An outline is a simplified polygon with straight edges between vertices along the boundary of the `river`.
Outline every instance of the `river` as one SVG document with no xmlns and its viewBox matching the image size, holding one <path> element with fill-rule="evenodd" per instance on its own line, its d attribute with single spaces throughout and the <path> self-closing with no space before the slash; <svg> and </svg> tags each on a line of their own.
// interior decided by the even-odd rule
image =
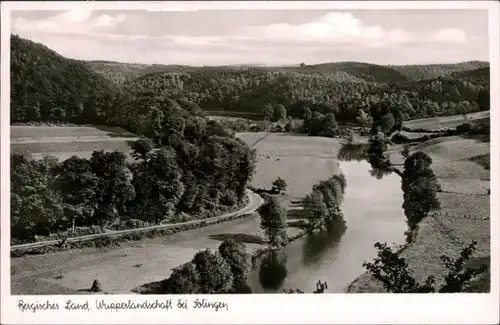
<svg viewBox="0 0 500 325">
<path fill-rule="evenodd" d="M 399 175 L 386 175 L 381 179 L 371 176 L 369 163 L 353 161 L 347 162 L 340 161 L 340 167 L 347 180 L 347 187 L 342 207 L 348 230 L 341 237 L 326 233 L 305 236 L 290 243 L 284 250 L 284 256 L 277 256 L 267 263 L 267 272 L 263 272 L 263 282 L 268 290 L 263 290 L 259 277 L 261 263 L 254 263 L 248 282 L 254 293 L 271 292 L 282 292 L 282 289 L 298 288 L 306 292 L 312 292 L 318 280 L 327 281 L 329 293 L 340 293 L 357 277 L 364 272 L 362 263 L 373 258 L 376 252 L 373 245 L 376 241 L 400 244 L 404 242 L 405 218 L 402 209 L 402 195 Z M 66 252 L 28 257 L 21 259 L 14 259 L 10 262 L 20 270 L 25 270 L 24 277 L 33 268 L 29 280 L 40 284 L 34 286 L 32 282 L 29 288 L 45 288 L 40 292 L 47 294 L 62 291 L 49 288 L 57 285 L 77 291 L 90 286 L 95 278 L 99 279 L 108 293 L 129 293 L 132 289 L 150 282 L 163 280 L 170 275 L 171 269 L 190 260 L 197 251 L 207 248 L 216 249 L 220 244 L 220 240 L 229 234 L 235 237 L 260 233 L 259 226 L 259 218 L 250 217 L 174 234 L 170 236 L 146 239 L 128 247 L 100 252 L 90 248 L 70 253 Z M 28 292 L 24 278 L 13 279 L 12 293 L 21 294 L 33 294 L 37 290 Z M 64 268 L 64 278 L 56 278 L 61 268 L 50 270 L 56 264 Z M 250 252 L 260 244 L 246 244 Z M 48 263 L 46 272 L 41 266 Z"/>
<path fill-rule="evenodd" d="M 273 257 L 262 257 L 253 264 L 249 277 L 249 284 L 254 293 L 275 292 L 281 293 L 283 289 L 299 289 L 307 293 L 312 292 L 316 287 L 318 280 L 327 282 L 329 293 L 341 293 L 357 277 L 365 271 L 362 265 L 364 261 L 370 261 L 377 255 L 373 244 L 378 241 L 390 244 L 404 244 L 404 233 L 406 229 L 405 218 L 402 208 L 403 202 L 400 177 L 395 174 L 385 175 L 379 179 L 372 175 L 370 165 L 365 161 L 342 161 L 339 165 L 347 180 L 347 190 L 342 205 L 342 209 L 347 225 L 347 231 L 341 236 L 326 232 L 305 236 L 292 242 L 284 248 L 283 253 Z"/>
</svg>

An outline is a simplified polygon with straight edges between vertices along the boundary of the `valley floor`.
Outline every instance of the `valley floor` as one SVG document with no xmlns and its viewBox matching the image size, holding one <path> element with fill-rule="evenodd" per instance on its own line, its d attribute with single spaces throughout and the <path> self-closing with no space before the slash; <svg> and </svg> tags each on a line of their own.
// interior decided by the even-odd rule
<svg viewBox="0 0 500 325">
<path fill-rule="evenodd" d="M 259 218 L 255 215 L 246 218 L 188 231 L 169 236 L 149 239 L 128 243 L 126 247 L 101 249 L 91 248 L 11 259 L 12 294 L 81 294 L 92 285 L 94 279 L 99 279 L 107 293 L 130 293 L 135 288 L 146 283 L 166 279 L 173 268 L 190 260 L 197 251 L 208 248 L 215 248 L 228 236 L 245 238 L 250 253 L 263 246 L 262 235 L 259 225 Z M 479 241 L 477 256 L 489 256 L 490 233 L 489 220 L 480 219 L 489 215 L 489 171 L 468 158 L 489 153 L 489 144 L 478 140 L 451 137 L 435 139 L 419 145 L 416 149 L 426 152 L 435 160 L 432 167 L 446 193 L 439 193 L 443 213 L 437 219 L 429 218 L 423 221 L 416 243 L 403 253 L 418 279 L 431 274 L 442 273 L 439 258 L 443 253 L 454 257 L 460 250 L 460 246 L 441 231 L 444 223 L 457 237 L 467 244 L 473 239 Z M 339 163 L 336 158 L 343 140 L 314 137 L 263 133 L 245 133 L 237 135 L 258 151 L 256 171 L 252 186 L 270 189 L 272 181 L 281 176 L 288 182 L 288 200 L 300 199 L 310 192 L 313 184 L 330 177 L 339 171 Z M 47 138 L 90 137 L 102 137 L 111 150 L 129 150 L 124 145 L 128 139 L 115 140 L 114 132 L 86 128 L 62 129 L 51 127 L 40 133 L 28 127 L 13 128 L 10 135 L 13 139 L 12 148 L 29 141 L 20 138 L 42 137 L 43 143 Z M 103 149 L 97 144 L 79 151 L 84 141 L 66 142 L 51 141 L 49 145 L 53 149 L 50 154 L 59 153 L 60 158 L 68 157 L 69 152 L 85 155 L 92 150 Z M 378 283 L 365 273 L 349 286 L 347 292 L 378 292 L 383 291 Z M 394 163 L 402 163 L 401 155 L 396 150 L 390 155 Z M 288 236 L 293 236 L 298 233 L 298 229 L 290 227 Z M 38 154 L 47 151 L 41 146 Z M 472 219 L 467 215 L 476 215 L 478 219 Z"/>
</svg>

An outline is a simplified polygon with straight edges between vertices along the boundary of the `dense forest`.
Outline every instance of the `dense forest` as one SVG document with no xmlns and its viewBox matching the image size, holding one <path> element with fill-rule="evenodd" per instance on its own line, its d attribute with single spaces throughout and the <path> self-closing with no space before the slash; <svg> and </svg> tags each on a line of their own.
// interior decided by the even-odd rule
<svg viewBox="0 0 500 325">
<path fill-rule="evenodd" d="M 346 62 L 311 65 L 302 64 L 296 67 L 199 67 L 129 64 L 103 61 L 85 62 L 66 59 L 42 45 L 13 36 L 11 53 L 12 87 L 12 122 L 39 121 L 53 121 L 87 123 L 110 123 L 125 98 L 150 94 L 183 101 L 200 107 L 205 111 L 230 111 L 262 114 L 267 104 L 284 106 L 288 117 L 302 118 L 306 109 L 323 114 L 333 113 L 338 122 L 355 122 L 361 111 L 368 112 L 380 101 L 388 101 L 391 110 L 398 108 L 404 120 L 420 118 L 460 114 L 489 109 L 489 64 L 484 62 L 468 62 L 455 64 L 432 65 L 384 66 L 364 63 Z"/>
<path fill-rule="evenodd" d="M 400 82 L 414 81 L 444 77 L 453 73 L 457 73 L 489 67 L 489 63 L 480 61 L 471 61 L 454 64 L 407 65 L 396 65 L 384 66 L 372 64 L 356 62 L 342 62 L 311 65 L 302 64 L 295 67 L 269 67 L 247 66 L 242 65 L 238 66 L 214 67 L 215 68 L 252 68 L 264 71 L 269 71 L 334 74 L 355 80 L 360 79 L 367 81 L 391 83 Z M 168 65 L 154 64 L 150 65 L 144 64 L 124 63 L 105 61 L 81 61 L 91 69 L 118 84 L 123 84 L 127 82 L 150 73 L 161 72 L 190 72 L 207 68 L 194 67 L 175 65 Z"/>
<path fill-rule="evenodd" d="M 408 65 L 396 66 L 398 65 L 388 66 L 391 68 L 414 80 L 419 80 L 432 79 L 440 77 L 444 77 L 451 74 L 463 72 L 485 68 L 489 68 L 489 63 L 480 61 L 470 61 L 454 64 L 440 64 L 418 65 Z"/>
<path fill-rule="evenodd" d="M 81 123 L 105 123 L 106 113 L 112 105 L 113 101 L 119 94 L 117 86 L 107 79 L 87 69 L 85 65 L 80 62 L 65 58 L 41 44 L 20 38 L 16 36 L 11 36 L 11 122 L 62 121 Z"/>
<path fill-rule="evenodd" d="M 405 119 L 410 119 L 460 114 L 489 109 L 483 95 L 489 94 L 489 85 L 481 81 L 489 78 L 489 69 L 474 70 L 467 73 L 474 75 L 484 73 L 485 77 L 481 80 L 477 76 L 473 77 L 451 75 L 428 80 L 387 83 L 365 81 L 361 76 L 356 76 L 346 73 L 310 73 L 274 71 L 263 71 L 259 69 L 239 68 L 209 68 L 188 72 L 175 73 L 167 72 L 147 74 L 132 81 L 128 86 L 135 91 L 149 90 L 166 94 L 172 98 L 184 97 L 196 103 L 205 110 L 225 110 L 257 113 L 262 112 L 266 104 L 280 104 L 285 106 L 288 117 L 302 117 L 305 107 L 323 114 L 331 112 L 335 114 L 337 121 L 354 122 L 361 108 L 366 111 L 374 104 L 388 98 L 393 106 L 398 106 L 402 111 Z"/>
</svg>

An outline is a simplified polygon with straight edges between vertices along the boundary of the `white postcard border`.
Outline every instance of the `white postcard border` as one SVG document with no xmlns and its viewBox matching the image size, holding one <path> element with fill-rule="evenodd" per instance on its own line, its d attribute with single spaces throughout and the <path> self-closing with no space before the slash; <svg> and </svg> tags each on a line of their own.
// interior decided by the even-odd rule
<svg viewBox="0 0 500 325">
<path fill-rule="evenodd" d="M 499 93 L 499 4 L 493 1 L 345 1 L 333 2 L 311 1 L 278 1 L 236 2 L 209 1 L 201 2 L 2 2 L 1 7 L 1 74 L 1 199 L 1 323 L 32 324 L 171 324 L 238 323 L 242 324 L 313 323 L 361 323 L 462 324 L 498 323 L 499 318 L 499 250 L 500 246 L 499 201 L 491 199 L 491 294 L 427 294 L 421 295 L 363 294 L 243 295 L 214 295 L 146 296 L 130 295 L 78 296 L 10 296 L 10 185 L 9 164 L 10 142 L 9 118 L 10 78 L 10 10 L 64 10 L 69 9 L 114 10 L 190 11 L 200 9 L 236 9 L 240 10 L 259 9 L 350 9 L 489 9 L 491 92 L 491 166 L 498 166 L 491 169 L 491 198 L 497 198 L 500 191 L 498 169 L 500 160 L 499 141 L 500 104 Z M 173 310 L 123 310 L 116 312 L 97 310 L 94 301 L 103 299 L 108 302 L 149 301 L 172 299 Z M 186 310 L 176 308 L 178 299 L 187 300 L 190 305 L 196 299 L 225 302 L 229 306 L 227 310 L 192 309 Z M 59 303 L 61 309 L 57 311 L 19 312 L 19 300 L 42 303 L 47 300 Z M 89 301 L 93 311 L 65 311 L 64 307 L 67 300 L 78 302 Z"/>
</svg>

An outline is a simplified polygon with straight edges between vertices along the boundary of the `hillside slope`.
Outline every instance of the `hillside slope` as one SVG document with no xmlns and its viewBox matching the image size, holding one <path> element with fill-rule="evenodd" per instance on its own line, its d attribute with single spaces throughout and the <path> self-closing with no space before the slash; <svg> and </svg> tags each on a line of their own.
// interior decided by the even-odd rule
<svg viewBox="0 0 500 325">
<path fill-rule="evenodd" d="M 42 45 L 13 36 L 12 49 L 13 91 L 12 96 L 13 122 L 34 121 L 64 121 L 113 124 L 129 113 L 120 107 L 127 98 L 153 94 L 183 102 L 197 105 L 205 111 L 227 111 L 243 113 L 261 114 L 265 105 L 284 105 L 288 116 L 302 118 L 306 109 L 323 114 L 333 112 L 339 122 L 355 122 L 361 109 L 367 112 L 382 99 L 400 110 L 405 120 L 410 119 L 453 115 L 489 109 L 489 73 L 488 62 L 468 62 L 450 65 L 398 66 L 391 67 L 357 62 L 345 62 L 285 67 L 241 67 L 230 66 L 200 67 L 133 64 L 103 61 L 84 62 L 66 59 Z M 436 78 L 419 80 L 435 74 L 446 74 Z M 128 114 L 127 124 L 134 119 Z"/>
<path fill-rule="evenodd" d="M 451 74 L 456 73 L 484 68 L 489 68 L 489 62 L 477 61 L 469 61 L 465 62 L 453 64 L 441 64 L 419 65 L 401 65 L 387 66 L 394 70 L 406 76 L 410 79 L 414 80 L 435 79 L 433 78 L 443 77 Z"/>
<path fill-rule="evenodd" d="M 73 225 L 79 227 L 108 226 L 118 219 L 122 221 L 136 219 L 149 223 L 188 221 L 184 218 L 205 218 L 214 213 L 223 212 L 242 202 L 255 167 L 255 154 L 247 145 L 214 121 L 208 120 L 196 104 L 185 99 L 145 89 L 133 92 L 119 91 L 111 82 L 91 71 L 79 61 L 66 59 L 43 45 L 12 36 L 12 96 L 14 122 L 57 121 L 121 126 L 128 131 L 149 138 L 132 144 L 134 162 L 127 162 L 123 152 L 129 148 L 122 137 L 113 144 L 104 143 L 95 137 L 78 142 L 62 137 L 44 144 L 39 126 L 37 136 L 17 145 L 27 152 L 61 152 L 66 148 L 73 152 L 92 151 L 90 159 L 74 156 L 62 162 L 49 158 L 38 160 L 14 152 L 11 156 L 11 199 L 13 203 L 11 232 L 17 240 L 34 240 L 34 235 L 48 235 L 67 230 Z M 114 149 L 121 151 L 106 152 Z M 117 149 L 116 143 L 122 143 Z"/>
<path fill-rule="evenodd" d="M 147 64 L 125 63 L 106 61 L 80 61 L 93 71 L 112 81 L 119 86 L 150 73 L 159 72 L 181 72 L 190 70 L 191 68 L 187 66 L 169 65 Z"/>
<path fill-rule="evenodd" d="M 277 71 L 261 68 L 198 68 L 191 71 L 151 73 L 138 78 L 125 85 L 133 92 L 151 91 L 175 98 L 185 98 L 196 103 L 206 111 L 228 111 L 254 113 L 260 113 L 267 104 L 281 104 L 285 106 L 289 117 L 302 117 L 305 107 L 323 114 L 334 112 L 338 121 L 355 121 L 361 108 L 366 112 L 374 104 L 386 98 L 393 104 L 403 108 L 406 119 L 453 115 L 489 109 L 485 99 L 489 93 L 489 69 L 472 70 L 469 77 L 463 72 L 437 78 L 418 81 L 394 78 L 397 82 L 369 82 L 360 75 L 356 77 L 344 71 L 319 72 L 313 73 L 311 68 L 307 67 L 281 68 Z M 297 72 L 304 68 L 307 72 Z"/>
<path fill-rule="evenodd" d="M 341 72 L 349 74 L 354 77 L 370 82 L 387 83 L 397 83 L 412 80 L 404 74 L 394 69 L 385 66 L 360 62 L 336 62 L 334 63 L 328 63 L 312 65 L 304 65 L 299 67 L 273 68 L 277 70 L 298 72 L 303 73 L 323 73 L 321 74 L 337 73 Z"/>
<path fill-rule="evenodd" d="M 491 68 L 487 67 L 471 70 L 456 72 L 449 75 L 450 78 L 458 79 L 464 81 L 482 86 L 486 88 L 489 87 L 490 79 L 489 80 L 490 74 L 490 69 Z"/>
<path fill-rule="evenodd" d="M 479 69 L 488 68 L 490 63 L 481 61 L 473 61 L 451 64 L 409 65 L 388 65 L 388 66 L 358 62 L 338 62 L 307 65 L 304 64 L 295 66 L 277 67 L 261 67 L 254 65 L 223 66 L 219 67 L 197 67 L 177 65 L 170 65 L 152 64 L 154 65 L 115 62 L 105 61 L 84 61 L 82 62 L 93 70 L 120 85 L 131 81 L 135 79 L 151 73 L 160 72 L 189 72 L 198 71 L 206 69 L 231 69 L 238 70 L 244 68 L 251 68 L 257 70 L 272 72 L 297 72 L 307 74 L 329 74 L 338 76 L 340 79 L 350 81 L 355 80 L 360 81 L 384 83 L 398 83 L 416 80 L 432 79 L 449 75 L 455 73 L 459 73 Z"/>
<path fill-rule="evenodd" d="M 53 51 L 42 44 L 11 35 L 11 122 L 38 121 L 55 121 L 83 123 L 88 122 L 103 122 L 113 99 L 118 93 L 115 85 L 107 79 L 93 72 L 80 62 L 66 58 Z"/>
</svg>

